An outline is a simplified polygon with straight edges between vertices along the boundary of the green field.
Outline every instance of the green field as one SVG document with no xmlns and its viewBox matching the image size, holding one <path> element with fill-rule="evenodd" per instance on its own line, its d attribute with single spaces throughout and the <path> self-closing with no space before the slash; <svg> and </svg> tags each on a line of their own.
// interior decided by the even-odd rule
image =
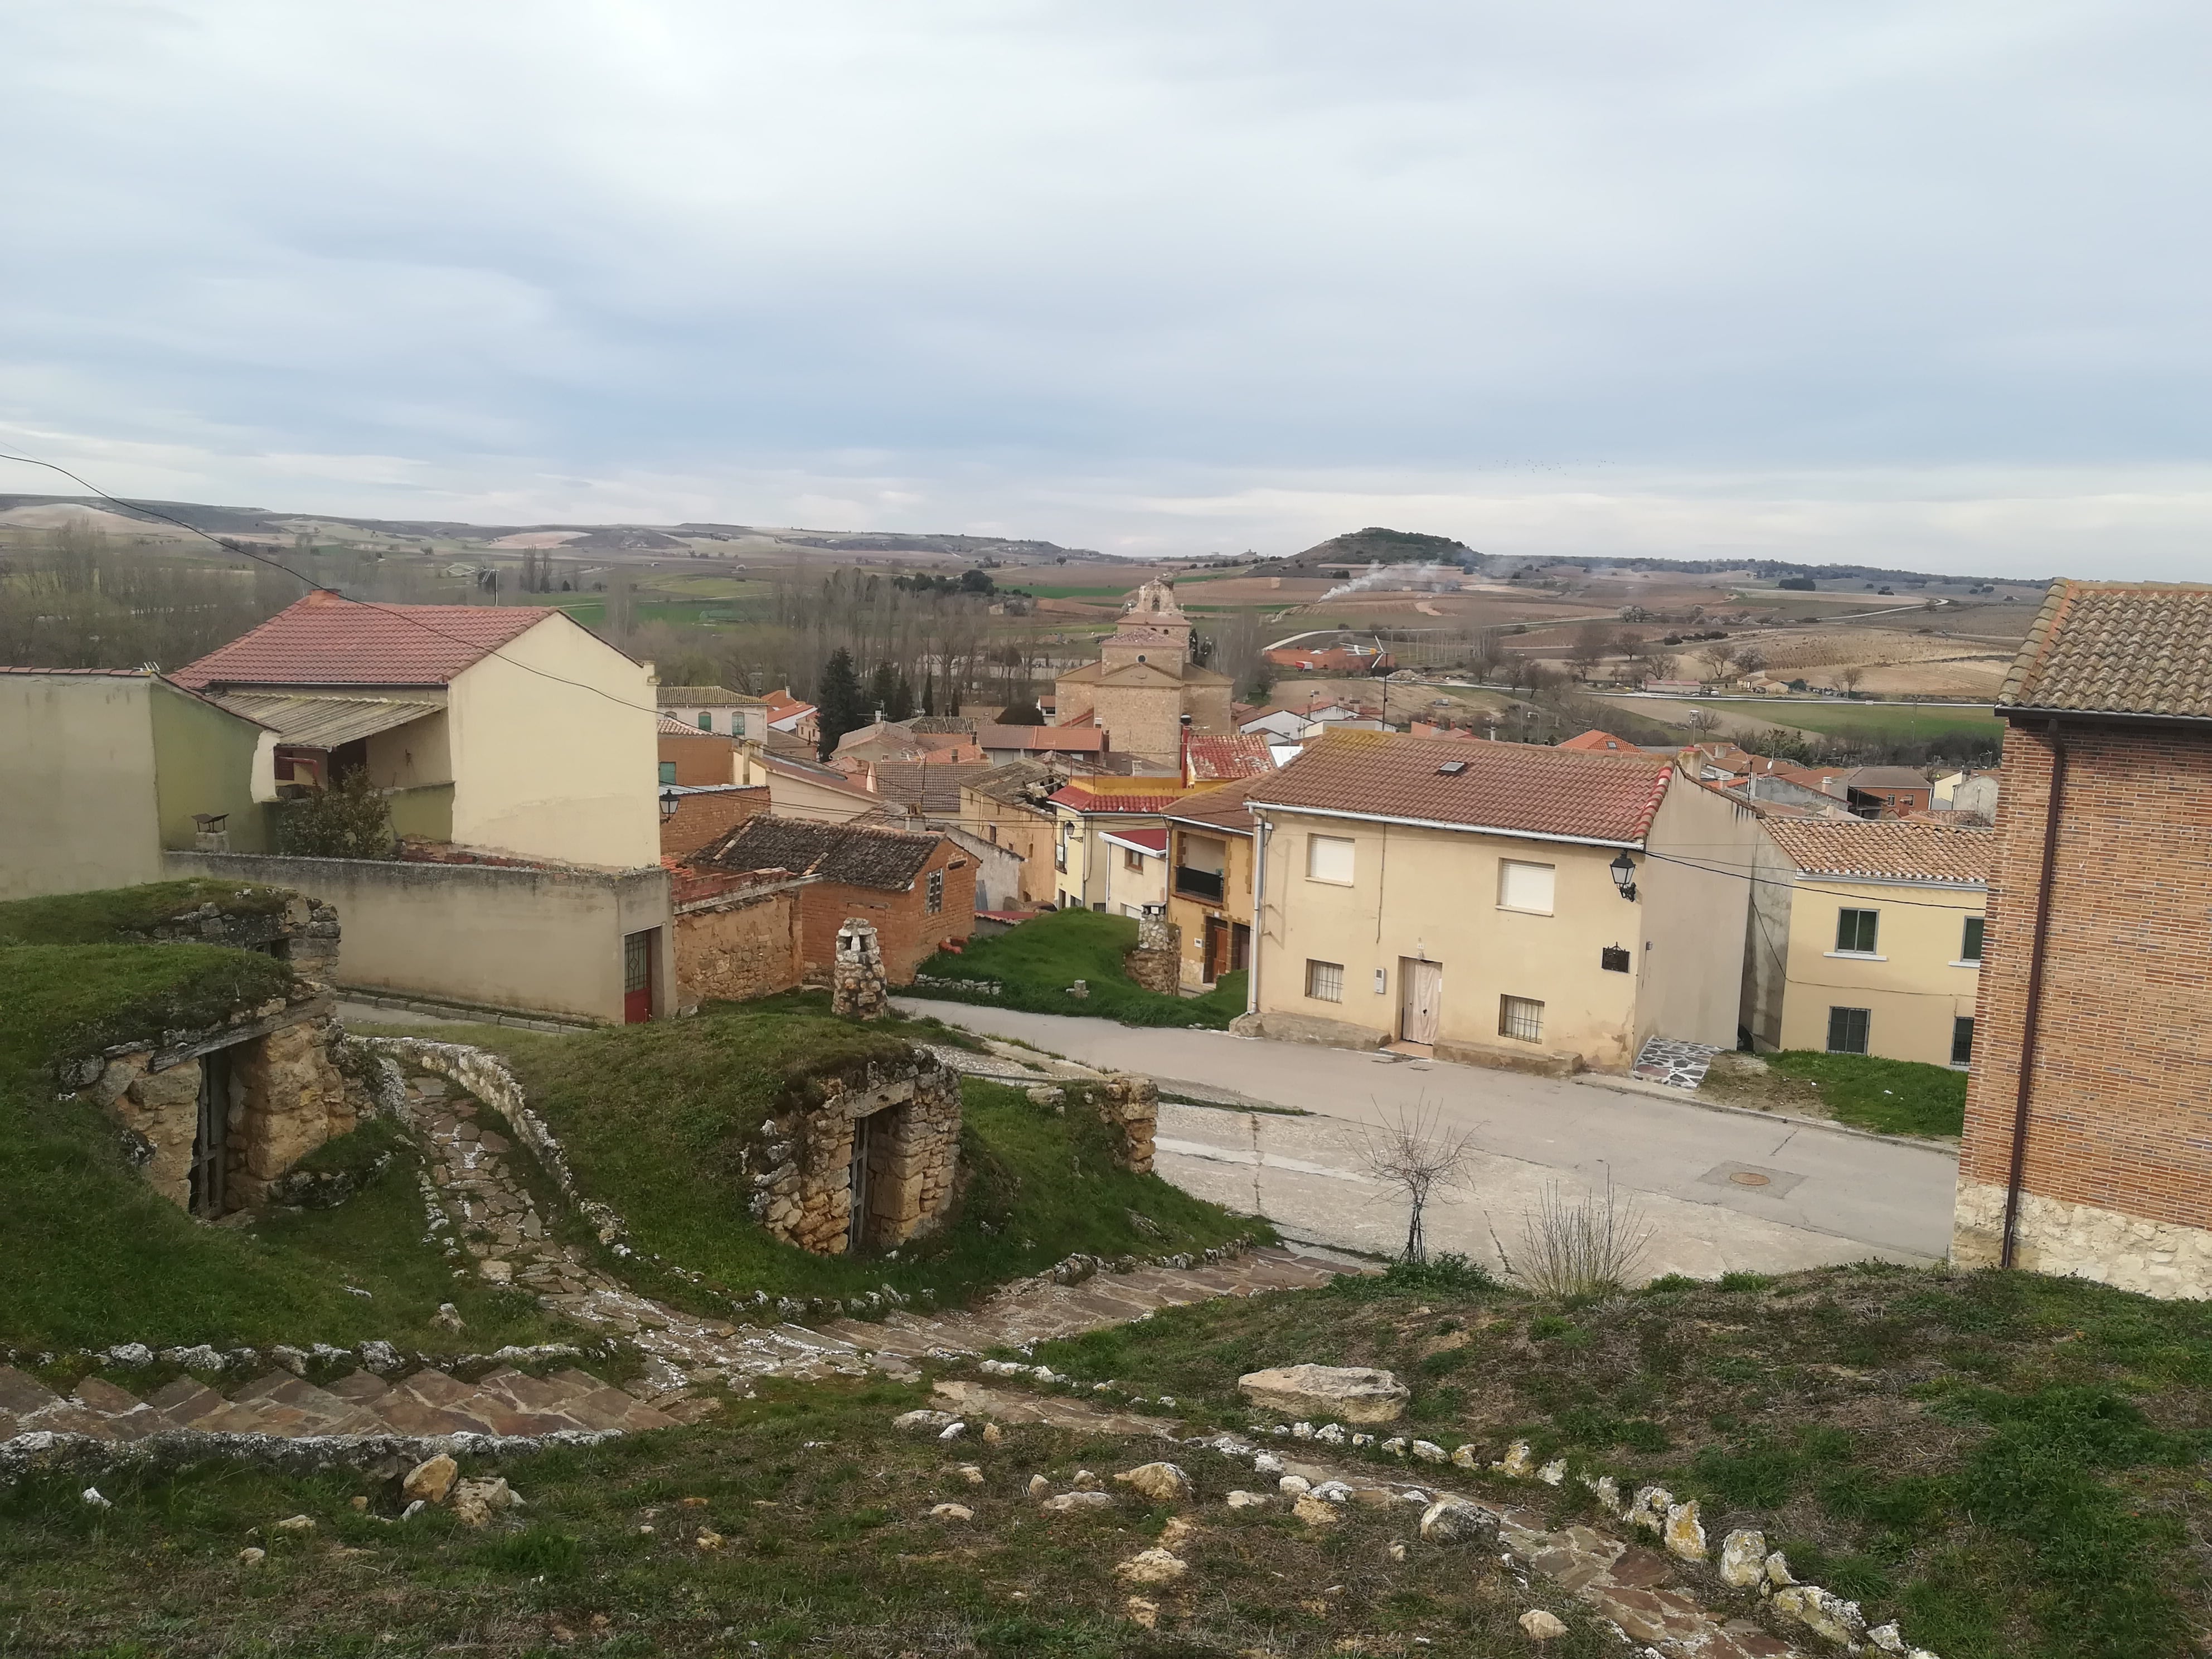
<svg viewBox="0 0 2212 1659">
<path fill-rule="evenodd" d="M 1960 708 L 1883 702 L 1847 702 L 1839 700 L 1729 698 L 1723 700 L 1632 700 L 1624 706 L 1648 712 L 1652 717 L 1677 721 L 1694 708 L 1749 716 L 1821 735 L 1893 741 L 1929 741 L 1955 738 L 1985 742 L 1994 749 L 2002 743 L 2005 726 L 1999 719 Z"/>
</svg>

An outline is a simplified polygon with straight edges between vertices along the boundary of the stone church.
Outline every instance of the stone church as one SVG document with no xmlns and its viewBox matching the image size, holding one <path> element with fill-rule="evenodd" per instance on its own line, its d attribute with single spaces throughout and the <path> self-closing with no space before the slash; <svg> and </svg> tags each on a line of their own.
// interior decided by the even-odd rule
<svg viewBox="0 0 2212 1659">
<path fill-rule="evenodd" d="M 1060 675 L 1056 681 L 1056 721 L 1061 725 L 1091 723 L 1107 731 L 1110 750 L 1170 769 L 1179 769 L 1183 717 L 1194 734 L 1224 735 L 1234 731 L 1231 711 L 1231 680 L 1191 660 L 1191 623 L 1179 607 L 1170 583 L 1155 579 L 1139 587 L 1115 633 L 1103 641 L 1099 660 Z"/>
</svg>

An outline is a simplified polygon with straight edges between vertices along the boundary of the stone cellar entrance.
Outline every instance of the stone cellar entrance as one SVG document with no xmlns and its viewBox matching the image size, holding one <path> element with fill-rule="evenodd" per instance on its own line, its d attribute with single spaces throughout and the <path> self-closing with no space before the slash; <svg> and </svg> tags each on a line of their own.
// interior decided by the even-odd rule
<svg viewBox="0 0 2212 1659">
<path fill-rule="evenodd" d="M 773 1236 L 818 1255 L 854 1254 L 895 1248 L 939 1226 L 951 1207 L 956 1183 L 961 1121 L 959 1078 L 933 1056 L 920 1052 L 904 1064 L 870 1066 L 854 1077 L 826 1079 L 816 1101 L 763 1125 L 750 1208 Z"/>
<path fill-rule="evenodd" d="M 222 1216 L 227 1209 L 228 1127 L 233 1108 L 231 1049 L 217 1048 L 200 1055 L 197 1108 L 197 1127 L 191 1154 L 187 1206 L 191 1214 L 210 1219 Z"/>
<path fill-rule="evenodd" d="M 848 1254 L 893 1247 L 911 1237 L 923 1206 L 923 1170 L 907 1133 L 907 1105 L 887 1105 L 852 1121 L 852 1149 L 848 1162 L 849 1212 L 847 1239 Z"/>
</svg>

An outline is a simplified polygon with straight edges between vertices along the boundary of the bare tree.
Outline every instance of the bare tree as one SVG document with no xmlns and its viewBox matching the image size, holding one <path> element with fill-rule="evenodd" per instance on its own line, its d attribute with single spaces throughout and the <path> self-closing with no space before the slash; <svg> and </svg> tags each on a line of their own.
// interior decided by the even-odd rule
<svg viewBox="0 0 2212 1659">
<path fill-rule="evenodd" d="M 1762 672 L 1768 666 L 1766 654 L 1753 646 L 1746 645 L 1739 647 L 1735 654 L 1735 661 L 1737 671 L 1747 678 Z"/>
<path fill-rule="evenodd" d="M 1429 1260 L 1425 1230 L 1425 1210 L 1443 1189 L 1463 1183 L 1476 1146 L 1472 1133 L 1445 1134 L 1439 1109 L 1424 1099 L 1409 1110 L 1401 1108 L 1366 1131 L 1360 1157 L 1363 1169 L 1403 1196 L 1407 1205 L 1407 1232 L 1401 1259 L 1416 1264 Z"/>
<path fill-rule="evenodd" d="M 1513 1266 L 1516 1275 L 1540 1296 L 1564 1299 L 1609 1294 L 1625 1289 L 1640 1265 L 1652 1232 L 1637 1200 L 1619 1194 L 1608 1173 L 1603 1189 L 1584 1193 L 1578 1201 L 1569 1201 L 1556 1182 L 1547 1188 L 1536 1206 L 1524 1214 L 1521 1261 Z"/>
<path fill-rule="evenodd" d="M 1738 649 L 1733 643 L 1724 641 L 1717 641 L 1703 646 L 1697 653 L 1698 657 L 1711 670 L 1711 678 L 1717 680 L 1724 680 L 1729 678 L 1730 672 L 1737 659 Z"/>
<path fill-rule="evenodd" d="M 1684 723 L 1699 732 L 1710 732 L 1717 729 L 1720 724 L 1720 717 L 1715 711 L 1706 708 L 1693 708 L 1684 716 Z"/>
<path fill-rule="evenodd" d="M 1585 623 L 1577 629 L 1567 653 L 1567 660 L 1583 677 L 1588 678 L 1591 672 L 1614 647 L 1613 631 L 1605 623 Z"/>
<path fill-rule="evenodd" d="M 1847 694 L 1855 694 L 1863 680 L 1865 672 L 1863 666 L 1856 665 L 1849 665 L 1836 670 L 1832 677 L 1836 686 Z"/>
</svg>

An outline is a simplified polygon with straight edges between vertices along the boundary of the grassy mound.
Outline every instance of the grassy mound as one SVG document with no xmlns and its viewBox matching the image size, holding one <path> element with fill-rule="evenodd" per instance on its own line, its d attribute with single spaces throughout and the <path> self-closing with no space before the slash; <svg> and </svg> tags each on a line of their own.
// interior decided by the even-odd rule
<svg viewBox="0 0 2212 1659">
<path fill-rule="evenodd" d="M 1250 1470 L 1212 1454 L 1176 1452 L 1200 1489 L 1172 1510 L 1127 1492 L 1105 1510 L 1047 1516 L 1024 1490 L 1033 1474 L 1066 1491 L 1078 1468 L 1114 1472 L 1163 1455 L 1157 1443 L 1017 1425 L 996 1444 L 969 1437 L 955 1448 L 891 1431 L 893 1414 L 928 1402 L 924 1389 L 763 1383 L 757 1399 L 732 1399 L 710 1425 L 497 1462 L 464 1454 L 466 1474 L 506 1476 L 527 1504 L 478 1532 L 434 1508 L 400 1526 L 395 1483 L 342 1472 L 295 1478 L 211 1463 L 165 1476 L 101 1473 L 106 1510 L 83 1503 L 84 1476 L 40 1475 L 0 1490 L 0 1602 L 15 1653 L 125 1656 L 373 1655 L 404 1659 L 464 1651 L 489 1659 L 712 1655 L 996 1659 L 1187 1659 L 1261 1653 L 1296 1659 L 1366 1655 L 1525 1656 L 1537 1650 L 1514 1626 L 1531 1604 L 1549 1607 L 1573 1632 L 1540 1650 L 1562 1659 L 1608 1659 L 1628 1651 L 1573 1598 L 1541 1581 L 1524 1589 L 1491 1553 L 1421 1543 L 1413 1506 L 1346 1505 L 1340 1525 L 1316 1530 L 1291 1517 L 1285 1504 L 1233 1512 L 1223 1498 Z M 1198 1524 L 1179 1549 L 1189 1571 L 1176 1585 L 1139 1591 L 1160 1607 L 1157 1631 L 1135 1624 L 1115 1565 L 1155 1543 L 1172 1512 Z M 272 1534 L 271 1522 L 303 1513 L 318 1527 L 306 1540 Z M 268 1548 L 267 1561 L 246 1571 L 234 1559 L 247 1543 Z M 950 1501 L 970 1512 L 968 1521 L 932 1518 L 930 1509 Z"/>
<path fill-rule="evenodd" d="M 477 1043 L 502 1054 L 563 1146 L 581 1190 L 623 1216 L 635 1244 L 740 1294 L 850 1296 L 884 1285 L 950 1298 L 1045 1268 L 1072 1253 L 1156 1255 L 1206 1248 L 1265 1228 L 1189 1196 L 1155 1176 L 1133 1175 L 1112 1164 L 1116 1133 L 1085 1105 L 1071 1103 L 1063 1115 L 1012 1089 L 972 1080 L 966 1085 L 962 1158 L 967 1177 L 951 1225 L 889 1256 L 817 1257 L 774 1239 L 746 1212 L 752 1188 L 736 1156 L 763 1121 L 810 1081 L 908 1053 L 904 1036 L 927 1028 L 895 1021 L 866 1026 L 780 1002 L 721 1006 L 690 1019 L 557 1036 L 483 1026 L 434 1028 L 422 1034 Z M 728 1304 L 630 1260 L 617 1271 L 657 1292 L 726 1315 Z"/>
<path fill-rule="evenodd" d="M 0 945 L 83 945 L 125 941 L 210 902 L 232 915 L 269 915 L 283 909 L 293 896 L 284 890 L 204 878 L 193 878 L 0 902 Z"/>
<path fill-rule="evenodd" d="M 917 985 L 907 994 L 1046 1013 L 1088 1015 L 1139 1026 L 1224 1028 L 1246 1009 L 1246 975 L 1241 971 L 1224 976 L 1213 990 L 1194 1000 L 1153 993 L 1127 978 L 1122 957 L 1137 944 L 1135 920 L 1079 909 L 1044 914 L 997 936 L 969 939 L 963 953 L 939 953 L 921 964 L 921 973 L 942 977 L 995 981 L 1002 989 L 997 996 Z M 1066 988 L 1079 979 L 1086 981 L 1090 995 L 1081 1000 L 1069 995 Z"/>
<path fill-rule="evenodd" d="M 157 1038 L 164 1030 L 210 1024 L 235 1008 L 281 994 L 292 978 L 285 964 L 255 953 L 187 945 L 15 947 L 0 950 L 0 1238 L 9 1265 L 0 1275 L 0 1343 L 29 1348 L 100 1347 L 127 1340 L 161 1344 L 349 1343 L 374 1337 L 441 1348 L 452 1341 L 427 1323 L 441 1300 L 456 1301 L 479 1340 L 532 1340 L 545 1324 L 526 1302 L 461 1285 L 442 1257 L 422 1245 L 422 1213 L 407 1153 L 340 1211 L 262 1218 L 246 1228 L 204 1226 L 152 1191 L 126 1162 L 114 1123 L 94 1106 L 58 1097 L 52 1064 L 116 1042 Z M 318 1157 L 344 1158 L 348 1147 L 335 1142 Z"/>
<path fill-rule="evenodd" d="M 1251 1417 L 1234 1392 L 1242 1371 L 1307 1360 L 1389 1366 L 1414 1389 L 1406 1427 L 1449 1446 L 1471 1440 L 1492 1459 L 1517 1437 L 1583 1471 L 1699 1498 L 1709 1537 L 1743 1525 L 1761 1528 L 1801 1577 L 1863 1601 L 1870 1623 L 1897 1617 L 1911 1640 L 1954 1659 L 2167 1659 L 2212 1620 L 2202 1562 L 2212 1546 L 2202 1473 L 2212 1441 L 2212 1307 L 2155 1302 L 2079 1281 L 2014 1273 L 1951 1274 L 1868 1265 L 1776 1279 L 1734 1274 L 1713 1285 L 1674 1277 L 1596 1306 L 1547 1304 L 1446 1270 L 1340 1282 L 1317 1293 L 1200 1304 L 1042 1348 L 1039 1357 L 1080 1379 L 1133 1378 L 1172 1393 L 1194 1418 L 1241 1428 Z M 1495 1482 L 1562 1519 L 1595 1513 L 1572 1480 L 1559 1489 Z"/>
</svg>

